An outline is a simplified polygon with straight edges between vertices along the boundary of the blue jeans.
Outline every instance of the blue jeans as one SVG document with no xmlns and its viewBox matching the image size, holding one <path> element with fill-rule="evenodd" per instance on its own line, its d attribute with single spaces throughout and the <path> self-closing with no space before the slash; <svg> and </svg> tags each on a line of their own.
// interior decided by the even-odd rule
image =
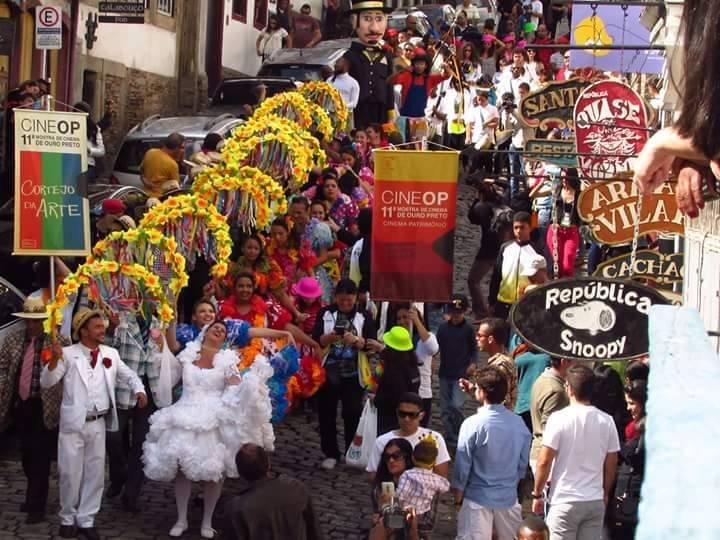
<svg viewBox="0 0 720 540">
<path fill-rule="evenodd" d="M 464 393 L 459 387 L 457 379 L 453 379 L 439 378 L 441 418 L 443 424 L 445 439 L 448 446 L 455 447 L 457 446 L 459 432 L 461 425 L 465 418 L 462 410 L 466 397 Z"/>
<path fill-rule="evenodd" d="M 522 154 L 522 149 L 510 144 L 509 149 L 509 153 L 510 185 L 510 198 L 514 197 L 519 191 L 520 186 L 519 185 L 520 180 L 524 175 L 524 164 Z"/>
</svg>

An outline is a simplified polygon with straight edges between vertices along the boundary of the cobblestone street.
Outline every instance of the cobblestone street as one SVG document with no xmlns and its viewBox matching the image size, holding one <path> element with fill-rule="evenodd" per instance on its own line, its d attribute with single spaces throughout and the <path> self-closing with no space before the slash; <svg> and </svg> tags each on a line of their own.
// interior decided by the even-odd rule
<svg viewBox="0 0 720 540">
<path fill-rule="evenodd" d="M 365 473 L 339 464 L 335 471 L 324 471 L 317 467 L 322 458 L 316 419 L 298 410 L 276 426 L 276 451 L 271 458 L 274 472 L 291 475 L 303 481 L 311 491 L 319 519 L 328 538 L 352 540 L 366 538 L 371 522 L 371 509 L 369 491 Z M 25 481 L 22 471 L 16 437 L 4 433 L 0 439 L 0 540 L 34 540 L 57 538 L 58 520 L 57 516 L 58 502 L 57 474 L 54 466 L 51 481 L 48 522 L 29 526 L 24 524 L 25 514 L 19 512 L 19 506 L 24 497 Z M 148 482 L 144 487 L 139 503 L 144 510 L 141 514 L 131 514 L 123 511 L 118 497 L 111 501 L 104 499 L 96 524 L 102 539 L 165 539 L 176 517 L 172 483 Z M 468 204 L 472 201 L 474 190 L 461 183 L 458 196 L 458 218 L 455 245 L 455 291 L 467 294 L 466 276 L 477 249 L 476 228 L 470 225 L 466 217 Z M 451 494 L 446 494 L 442 499 L 433 539 L 449 539 L 455 536 L 455 520 Z M 191 501 L 190 530 L 182 538 L 193 539 L 200 538 L 201 503 L 197 499 L 194 505 Z M 229 479 L 225 484 L 216 515 L 222 510 L 224 500 L 238 492 L 242 481 Z M 439 404 L 436 397 L 430 427 L 442 432 L 439 416 Z M 472 413 L 472 404 L 468 401 L 466 409 L 468 414 Z"/>
</svg>

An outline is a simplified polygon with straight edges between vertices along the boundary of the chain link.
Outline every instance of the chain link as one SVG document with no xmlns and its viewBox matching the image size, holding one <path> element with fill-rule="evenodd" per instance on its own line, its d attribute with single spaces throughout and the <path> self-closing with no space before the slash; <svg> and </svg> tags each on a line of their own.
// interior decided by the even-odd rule
<svg viewBox="0 0 720 540">
<path fill-rule="evenodd" d="M 629 6 L 626 4 L 622 4 L 623 15 L 622 28 L 622 34 L 620 56 L 620 70 L 621 76 L 624 72 L 624 68 L 625 38 L 626 27 L 627 21 L 629 14 L 628 15 Z"/>
<path fill-rule="evenodd" d="M 637 199 L 635 207 L 636 212 L 633 235 L 631 255 L 630 258 L 630 272 L 629 279 L 633 277 L 635 273 L 635 265 L 638 247 L 638 243 L 640 234 L 640 229 L 641 215 L 643 203 L 643 195 L 638 191 Z"/>
<path fill-rule="evenodd" d="M 592 13 L 591 18 L 593 22 L 593 32 L 592 36 L 593 40 L 596 40 L 597 34 L 597 11 L 599 6 L 596 2 L 590 5 Z M 590 53 L 592 56 L 592 67 L 594 72 L 596 67 L 597 57 L 597 50 L 592 49 Z"/>
<path fill-rule="evenodd" d="M 559 272 L 559 259 L 558 236 L 558 227 L 557 202 L 560 195 L 561 182 L 559 175 L 551 174 L 552 188 L 552 199 L 551 216 L 552 222 L 551 226 L 553 231 L 552 251 L 553 265 L 553 275 L 557 280 Z"/>
</svg>

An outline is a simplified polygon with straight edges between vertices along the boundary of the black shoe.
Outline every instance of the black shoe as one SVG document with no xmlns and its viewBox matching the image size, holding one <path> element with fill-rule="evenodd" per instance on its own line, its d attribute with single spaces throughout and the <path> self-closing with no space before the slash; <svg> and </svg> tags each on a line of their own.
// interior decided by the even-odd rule
<svg viewBox="0 0 720 540">
<path fill-rule="evenodd" d="M 29 512 L 27 517 L 25 523 L 29 525 L 36 524 L 45 521 L 45 516 L 44 512 L 38 512 Z"/>
<path fill-rule="evenodd" d="M 78 527 L 77 532 L 78 537 L 88 540 L 100 540 L 100 537 L 95 527 L 82 528 Z"/>
<path fill-rule="evenodd" d="M 136 500 L 131 500 L 123 496 L 121 500 L 123 510 L 127 512 L 134 513 L 139 513 L 141 510 Z"/>
<path fill-rule="evenodd" d="M 59 533 L 58 533 L 61 538 L 77 538 L 77 528 L 73 525 L 61 525 L 59 529 Z"/>
<path fill-rule="evenodd" d="M 122 484 L 111 483 L 107 490 L 105 494 L 107 498 L 111 499 L 117 496 L 122 492 L 123 486 Z"/>
</svg>

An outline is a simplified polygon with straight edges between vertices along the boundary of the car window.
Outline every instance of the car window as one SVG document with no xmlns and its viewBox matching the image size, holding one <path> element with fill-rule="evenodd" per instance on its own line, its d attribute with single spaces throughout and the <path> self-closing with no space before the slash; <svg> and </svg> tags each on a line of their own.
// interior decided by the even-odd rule
<svg viewBox="0 0 720 540">
<path fill-rule="evenodd" d="M 23 300 L 14 290 L 10 288 L 2 281 L 0 281 L 0 328 L 18 319 L 11 314 L 17 312 L 22 311 Z"/>
<path fill-rule="evenodd" d="M 141 140 L 128 140 L 123 143 L 114 167 L 114 171 L 131 174 L 139 174 L 140 166 L 147 150 L 161 147 L 162 143 L 161 139 L 145 139 Z M 202 143 L 202 140 L 187 138 L 185 148 L 185 157 L 188 158 L 193 154 L 196 143 Z"/>
<path fill-rule="evenodd" d="M 292 78 L 299 82 L 308 81 L 319 81 L 321 77 L 321 67 L 313 65 L 288 65 L 266 64 L 260 70 L 259 75 Z"/>
<path fill-rule="evenodd" d="M 235 81 L 222 84 L 214 94 L 212 105 L 243 105 L 248 104 L 253 105 L 257 101 L 252 90 L 262 82 L 255 80 L 251 81 Z M 267 87 L 267 98 L 285 91 L 294 89 L 294 84 L 287 82 L 262 81 Z"/>
</svg>

